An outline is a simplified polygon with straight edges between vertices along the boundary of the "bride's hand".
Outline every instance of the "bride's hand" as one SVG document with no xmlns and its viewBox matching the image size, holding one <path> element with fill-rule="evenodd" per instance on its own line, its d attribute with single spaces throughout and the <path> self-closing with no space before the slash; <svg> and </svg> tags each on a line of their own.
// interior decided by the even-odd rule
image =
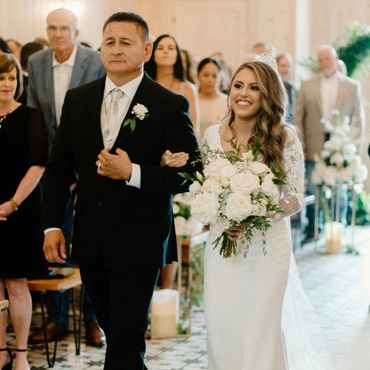
<svg viewBox="0 0 370 370">
<path fill-rule="evenodd" d="M 244 227 L 240 226 L 238 226 L 230 230 L 226 231 L 228 235 L 229 240 L 234 241 L 236 241 L 239 237 L 245 230 Z"/>
<path fill-rule="evenodd" d="M 163 153 L 160 164 L 163 167 L 181 167 L 185 166 L 189 158 L 189 157 L 188 153 L 183 152 L 173 153 L 171 151 L 167 150 Z"/>
</svg>

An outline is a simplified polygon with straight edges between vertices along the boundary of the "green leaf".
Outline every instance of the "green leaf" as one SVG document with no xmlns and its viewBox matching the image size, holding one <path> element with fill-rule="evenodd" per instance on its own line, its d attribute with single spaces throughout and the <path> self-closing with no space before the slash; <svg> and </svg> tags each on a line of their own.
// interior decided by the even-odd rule
<svg viewBox="0 0 370 370">
<path fill-rule="evenodd" d="M 135 130 L 136 126 L 136 120 L 133 118 L 131 122 L 130 127 L 131 132 L 133 132 Z"/>
</svg>

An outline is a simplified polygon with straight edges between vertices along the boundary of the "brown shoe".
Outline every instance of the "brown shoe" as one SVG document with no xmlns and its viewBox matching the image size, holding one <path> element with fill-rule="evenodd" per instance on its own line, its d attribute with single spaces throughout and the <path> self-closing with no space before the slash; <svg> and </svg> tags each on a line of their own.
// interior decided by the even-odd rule
<svg viewBox="0 0 370 370">
<path fill-rule="evenodd" d="M 44 334 L 43 327 L 39 327 L 38 329 L 37 327 L 29 337 L 28 342 L 31 344 L 39 344 L 44 342 Z M 47 323 L 47 341 L 55 341 L 57 332 L 57 324 L 51 321 Z M 58 339 L 61 339 L 69 335 L 68 325 L 61 325 L 60 324 L 59 329 Z"/>
<path fill-rule="evenodd" d="M 85 326 L 86 334 L 85 332 L 86 344 L 88 345 L 96 347 L 100 347 L 104 346 L 105 342 L 105 336 L 103 331 L 99 326 L 97 321 L 95 320 L 91 320 L 93 321 L 85 322 Z"/>
</svg>

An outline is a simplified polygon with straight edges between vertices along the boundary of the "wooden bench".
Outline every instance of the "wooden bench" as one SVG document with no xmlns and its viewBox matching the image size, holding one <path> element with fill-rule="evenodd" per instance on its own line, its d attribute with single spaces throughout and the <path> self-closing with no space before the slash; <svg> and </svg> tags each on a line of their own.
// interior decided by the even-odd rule
<svg viewBox="0 0 370 370">
<path fill-rule="evenodd" d="M 47 339 L 47 327 L 45 299 L 46 292 L 57 292 L 61 293 L 60 297 L 58 319 L 60 316 L 60 311 L 62 295 L 67 290 L 71 289 L 71 298 L 73 317 L 73 328 L 76 352 L 76 356 L 80 354 L 81 325 L 82 317 L 82 311 L 83 289 L 79 268 L 59 268 L 55 270 L 59 274 L 65 275 L 55 278 L 52 276 L 46 279 L 37 279 L 28 281 L 29 291 L 38 292 L 41 294 L 41 302 L 42 324 L 44 332 L 44 341 L 47 360 L 49 367 L 53 367 L 55 363 L 57 349 L 59 328 L 59 322 L 57 322 L 57 333 L 54 344 L 53 356 L 50 357 L 49 347 Z M 79 287 L 81 286 L 80 305 L 80 311 L 78 321 L 78 327 L 77 324 L 76 309 L 74 295 L 74 288 Z"/>
</svg>

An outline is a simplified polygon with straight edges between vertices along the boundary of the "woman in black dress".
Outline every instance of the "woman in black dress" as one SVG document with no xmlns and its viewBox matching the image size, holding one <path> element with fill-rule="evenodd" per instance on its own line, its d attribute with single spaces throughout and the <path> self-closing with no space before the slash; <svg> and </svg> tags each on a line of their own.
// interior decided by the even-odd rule
<svg viewBox="0 0 370 370">
<path fill-rule="evenodd" d="M 27 342 L 32 312 L 32 304 L 26 278 L 39 276 L 46 270 L 42 253 L 42 234 L 40 224 L 40 191 L 38 185 L 48 157 L 48 151 L 46 131 L 35 110 L 22 105 L 14 100 L 19 97 L 22 91 L 22 76 L 20 67 L 13 55 L 0 52 L 0 166 L 1 170 L 0 193 L 0 300 L 4 299 L 4 291 L 7 290 L 10 304 L 10 318 L 12 322 L 16 338 L 16 370 L 25 370 L 29 369 L 27 357 Z M 12 357 L 6 343 L 6 315 L 0 315 L 0 369 L 11 369 Z"/>
</svg>

